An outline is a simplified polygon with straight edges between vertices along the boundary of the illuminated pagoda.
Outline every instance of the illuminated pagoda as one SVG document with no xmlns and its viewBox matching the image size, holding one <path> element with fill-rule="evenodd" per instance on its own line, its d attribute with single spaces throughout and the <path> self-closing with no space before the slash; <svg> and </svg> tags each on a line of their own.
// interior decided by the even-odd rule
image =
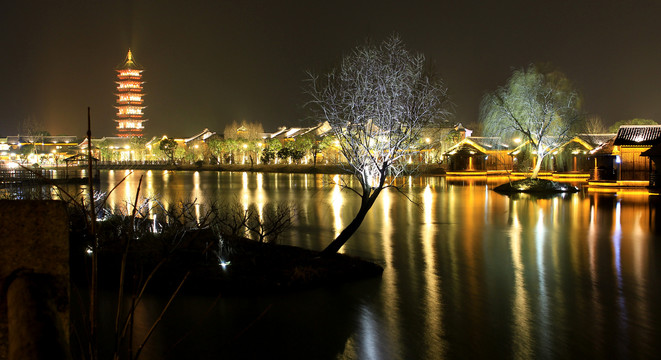
<svg viewBox="0 0 661 360">
<path fill-rule="evenodd" d="M 130 48 L 123 64 L 117 67 L 117 94 L 116 92 L 117 99 L 115 107 L 117 110 L 115 122 L 117 122 L 117 136 L 122 137 L 143 137 L 144 123 L 148 120 L 143 118 L 144 114 L 143 96 L 144 98 L 142 75 L 143 68 L 138 65 L 134 60 Z"/>
</svg>

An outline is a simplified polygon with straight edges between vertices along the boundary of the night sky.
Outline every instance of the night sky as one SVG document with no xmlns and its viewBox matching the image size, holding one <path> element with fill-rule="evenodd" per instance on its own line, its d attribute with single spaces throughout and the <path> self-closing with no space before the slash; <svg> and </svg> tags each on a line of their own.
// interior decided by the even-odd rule
<svg viewBox="0 0 661 360">
<path fill-rule="evenodd" d="M 206 127 L 221 132 L 230 121 L 262 122 L 266 131 L 273 131 L 279 126 L 302 126 L 310 123 L 302 106 L 307 98 L 302 92 L 307 69 L 321 74 L 337 63 L 342 55 L 369 38 L 378 41 L 397 31 L 410 49 L 426 54 L 449 88 L 456 120 L 469 125 L 477 122 L 479 102 L 484 94 L 503 84 L 513 69 L 535 62 L 550 62 L 569 77 L 584 96 L 586 112 L 601 116 L 606 124 L 637 117 L 661 121 L 661 1 L 609 1 L 313 1 L 33 1 L 5 1 L 0 11 L 0 32 L 2 80 L 0 84 L 0 136 L 16 135 L 20 123 L 31 117 L 53 135 L 84 135 L 86 128 L 86 108 L 91 106 L 94 137 L 114 135 L 114 68 L 123 61 L 130 47 L 136 61 L 145 67 L 146 135 L 192 136 Z"/>
</svg>

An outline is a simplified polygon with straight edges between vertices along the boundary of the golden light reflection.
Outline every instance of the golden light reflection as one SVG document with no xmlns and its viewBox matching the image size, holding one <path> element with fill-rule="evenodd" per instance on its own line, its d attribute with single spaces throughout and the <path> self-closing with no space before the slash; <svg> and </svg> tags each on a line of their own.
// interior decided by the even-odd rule
<svg viewBox="0 0 661 360">
<path fill-rule="evenodd" d="M 266 196 L 265 192 L 263 188 L 263 174 L 259 172 L 256 176 L 256 184 L 257 186 L 255 190 L 255 204 L 257 208 L 258 214 L 260 219 L 263 220 L 264 216 L 263 212 L 266 201 Z"/>
<path fill-rule="evenodd" d="M 387 341 L 405 340 L 404 324 L 411 319 L 404 307 L 411 304 L 412 295 L 422 316 L 414 318 L 419 323 L 414 329 L 425 344 L 442 344 L 449 333 L 447 306 L 474 314 L 462 324 L 472 331 L 479 325 L 480 313 L 490 314 L 492 297 L 505 293 L 507 305 L 502 308 L 508 338 L 512 338 L 513 357 L 532 358 L 543 347 L 553 342 L 553 331 L 547 329 L 555 320 L 568 321 L 578 306 L 588 322 L 593 321 L 595 325 L 585 326 L 593 337 L 602 338 L 610 331 L 629 337 L 631 346 L 650 344 L 643 338 L 651 335 L 632 329 L 631 324 L 643 329 L 654 328 L 654 273 L 655 260 L 654 241 L 659 238 L 651 229 L 656 219 L 648 193 L 641 191 L 582 192 L 568 197 L 537 198 L 531 196 L 512 199 L 492 192 L 478 179 L 452 183 L 446 178 L 414 178 L 413 189 L 420 196 L 423 207 L 420 212 L 413 212 L 401 203 L 407 201 L 395 192 L 385 191 L 368 215 L 356 239 L 351 241 L 347 251 L 385 261 L 385 270 L 382 278 L 378 305 L 370 304 L 368 317 L 387 334 L 376 332 Z M 309 195 L 314 189 L 303 190 L 304 179 L 297 175 L 293 178 L 293 196 L 284 175 L 235 173 L 214 174 L 180 171 L 160 174 L 155 170 L 151 177 L 147 172 L 146 187 L 162 194 L 169 176 L 169 188 L 160 199 L 167 209 L 171 196 L 173 201 L 195 194 L 202 207 L 221 193 L 235 193 L 245 207 L 265 201 L 269 194 L 281 192 L 302 201 L 315 198 Z M 346 225 L 342 220 L 342 210 L 349 220 L 355 209 L 355 195 L 341 190 L 339 176 L 318 175 L 320 188 L 333 179 L 336 184 L 315 193 L 323 194 L 314 211 L 307 212 L 305 220 L 324 229 L 323 245 L 333 233 L 337 236 Z M 134 174 L 108 198 L 108 205 L 124 207 L 124 198 L 135 197 L 139 174 Z M 105 187 L 122 179 L 123 170 L 106 171 Z M 436 357 L 430 352 L 438 346 L 421 350 L 421 357 Z M 579 281 L 585 285 L 572 291 L 566 289 Z M 301 239 L 293 239 L 292 244 L 307 246 Z M 361 334 L 352 338 L 363 347 Z M 611 328 L 604 330 L 604 321 L 613 322 Z M 310 247 L 320 246 L 311 239 Z M 280 187 L 272 186 L 278 178 Z"/>
<path fill-rule="evenodd" d="M 201 190 L 200 185 L 200 175 L 198 171 L 195 171 L 193 175 L 193 181 L 192 200 L 195 201 L 195 209 L 196 223 L 199 224 L 200 220 L 200 208 L 201 202 L 205 200 L 204 195 Z"/>
<path fill-rule="evenodd" d="M 527 359 L 532 358 L 532 347 L 527 343 L 531 337 L 532 326 L 531 325 L 531 312 L 529 304 L 528 295 L 525 284 L 525 270 L 522 259 L 522 237 L 521 235 L 522 229 L 518 220 L 518 216 L 516 210 L 516 206 L 512 206 L 511 211 L 514 212 L 510 242 L 510 247 L 514 270 L 515 281 L 514 294 L 514 302 L 512 308 L 512 312 L 513 322 L 512 326 L 513 338 L 513 352 L 516 358 Z"/>
<path fill-rule="evenodd" d="M 131 214 L 131 205 L 135 200 L 134 196 L 135 196 L 134 192 L 137 191 L 136 186 L 132 186 L 132 181 L 129 181 L 131 174 L 130 170 L 126 170 L 124 174 L 128 177 L 123 181 L 124 189 L 124 195 L 122 199 L 120 199 L 121 203 L 124 207 L 121 211 L 125 214 Z"/>
<path fill-rule="evenodd" d="M 165 171 L 163 171 L 162 179 L 163 179 L 164 186 L 167 186 L 169 182 L 170 176 L 170 171 L 169 173 L 166 169 Z"/>
<path fill-rule="evenodd" d="M 550 316 L 549 301 L 549 297 L 546 280 L 546 269 L 545 264 L 546 256 L 545 251 L 546 227 L 544 223 L 544 210 L 541 206 L 538 210 L 538 215 L 535 233 L 536 263 L 538 278 L 539 292 L 538 296 L 539 307 L 542 319 L 537 326 L 543 337 L 548 337 L 550 331 L 545 328 L 548 326 Z M 554 202 L 553 207 L 557 209 L 557 203 Z M 555 210 L 553 213 L 555 218 L 556 212 Z M 546 343 L 546 341 L 541 342 Z"/>
<path fill-rule="evenodd" d="M 614 215 L 615 217 L 613 225 L 613 242 L 612 240 L 613 248 L 613 263 L 618 281 L 618 286 L 622 285 L 621 258 L 621 244 L 622 236 L 621 213 L 621 203 L 619 200 L 616 204 L 616 207 Z"/>
<path fill-rule="evenodd" d="M 423 192 L 424 219 L 425 224 L 431 224 L 432 222 L 432 217 L 433 197 L 431 189 L 429 185 L 426 185 L 425 189 Z"/>
<path fill-rule="evenodd" d="M 395 240 L 394 238 L 393 219 L 391 218 L 392 196 L 391 191 L 386 189 L 381 194 L 381 205 L 383 211 L 381 221 L 383 245 L 382 249 L 387 271 L 383 272 L 383 286 L 384 298 L 389 300 L 384 303 L 384 313 L 389 315 L 386 320 L 389 324 L 388 328 L 392 329 L 391 344 L 401 344 L 399 330 L 401 328 L 399 316 L 399 297 L 397 279 L 397 268 L 394 264 L 394 258 L 393 249 Z"/>
<path fill-rule="evenodd" d="M 333 188 L 331 198 L 331 204 L 333 215 L 333 228 L 335 233 L 334 237 L 338 236 L 344 227 L 341 215 L 341 211 L 344 200 L 341 192 L 341 188 L 338 182 L 336 180 Z M 338 178 L 337 174 L 334 178 Z"/>
<path fill-rule="evenodd" d="M 428 330 L 425 334 L 427 344 L 441 344 L 445 335 L 445 330 L 442 323 L 443 316 L 442 310 L 441 279 L 436 270 L 437 261 L 436 256 L 437 251 L 435 242 L 436 238 L 436 227 L 433 223 L 434 196 L 428 183 L 423 192 L 424 223 L 421 230 L 421 238 L 423 246 L 423 257 L 425 266 L 424 273 L 426 285 L 425 307 L 426 313 L 425 319 L 427 324 L 426 326 Z M 444 358 L 445 346 L 441 346 L 440 349 L 427 346 L 427 358 Z"/>
</svg>

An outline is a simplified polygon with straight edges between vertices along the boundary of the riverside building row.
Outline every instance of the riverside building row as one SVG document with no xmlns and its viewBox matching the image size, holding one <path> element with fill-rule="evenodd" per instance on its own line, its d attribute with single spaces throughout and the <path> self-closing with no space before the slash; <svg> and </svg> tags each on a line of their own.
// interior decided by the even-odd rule
<svg viewBox="0 0 661 360">
<path fill-rule="evenodd" d="M 661 157 L 661 126 L 631 126 L 621 126 L 616 134 L 578 134 L 543 160 L 541 176 L 585 178 L 605 186 L 658 186 L 659 172 L 658 162 Z M 311 127 L 282 127 L 272 133 L 261 133 L 250 139 L 244 136 L 247 132 L 243 125 L 238 127 L 230 134 L 221 134 L 207 129 L 187 138 L 175 138 L 176 148 L 172 158 L 176 163 L 219 164 L 262 164 L 265 151 L 274 150 L 275 156 L 269 163 L 334 164 L 342 162 L 339 143 L 331 137 L 329 124 L 324 123 Z M 508 173 L 525 175 L 535 165 L 535 154 L 528 143 L 512 139 L 471 136 L 471 131 L 459 125 L 427 130 L 416 147 L 411 149 L 407 161 L 413 164 L 426 164 L 438 166 L 451 175 L 482 176 Z M 71 136 L 41 136 L 10 136 L 0 139 L 0 160 L 5 166 L 13 162 L 51 166 L 63 165 L 66 158 L 87 151 L 87 139 Z M 168 161 L 168 157 L 160 149 L 160 144 L 167 136 L 150 138 L 116 136 L 92 139 L 93 155 L 103 163 L 155 163 Z M 302 157 L 278 156 L 277 150 L 284 148 L 299 149 Z"/>
</svg>

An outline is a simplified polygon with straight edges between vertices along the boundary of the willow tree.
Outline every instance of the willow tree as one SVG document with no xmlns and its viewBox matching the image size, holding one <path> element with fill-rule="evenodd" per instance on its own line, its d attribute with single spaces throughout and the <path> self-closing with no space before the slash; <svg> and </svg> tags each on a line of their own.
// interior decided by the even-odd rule
<svg viewBox="0 0 661 360">
<path fill-rule="evenodd" d="M 308 91 L 311 97 L 310 103 L 319 121 L 328 121 L 332 133 L 339 142 L 340 150 L 347 162 L 348 169 L 357 180 L 360 187 L 353 188 L 343 184 L 362 198 L 360 207 L 353 220 L 321 254 L 336 253 L 356 231 L 384 188 L 394 186 L 394 179 L 405 171 L 406 160 L 419 140 L 422 131 L 438 122 L 447 115 L 446 105 L 447 90 L 441 81 L 430 72 L 424 55 L 410 52 L 397 35 L 393 35 L 378 45 L 368 44 L 357 47 L 344 57 L 336 68 L 324 76 L 310 75 Z"/>
<path fill-rule="evenodd" d="M 536 154 L 536 161 L 531 178 L 536 179 L 541 167 L 543 159 L 574 137 L 579 130 L 583 119 L 580 109 L 581 101 L 580 95 L 572 86 L 567 78 L 562 73 L 555 71 L 549 71 L 538 65 L 531 65 L 527 69 L 523 68 L 515 70 L 505 86 L 499 88 L 494 92 L 485 96 L 481 104 L 481 119 L 486 136 L 500 136 L 506 139 L 520 137 L 530 144 Z"/>
</svg>

